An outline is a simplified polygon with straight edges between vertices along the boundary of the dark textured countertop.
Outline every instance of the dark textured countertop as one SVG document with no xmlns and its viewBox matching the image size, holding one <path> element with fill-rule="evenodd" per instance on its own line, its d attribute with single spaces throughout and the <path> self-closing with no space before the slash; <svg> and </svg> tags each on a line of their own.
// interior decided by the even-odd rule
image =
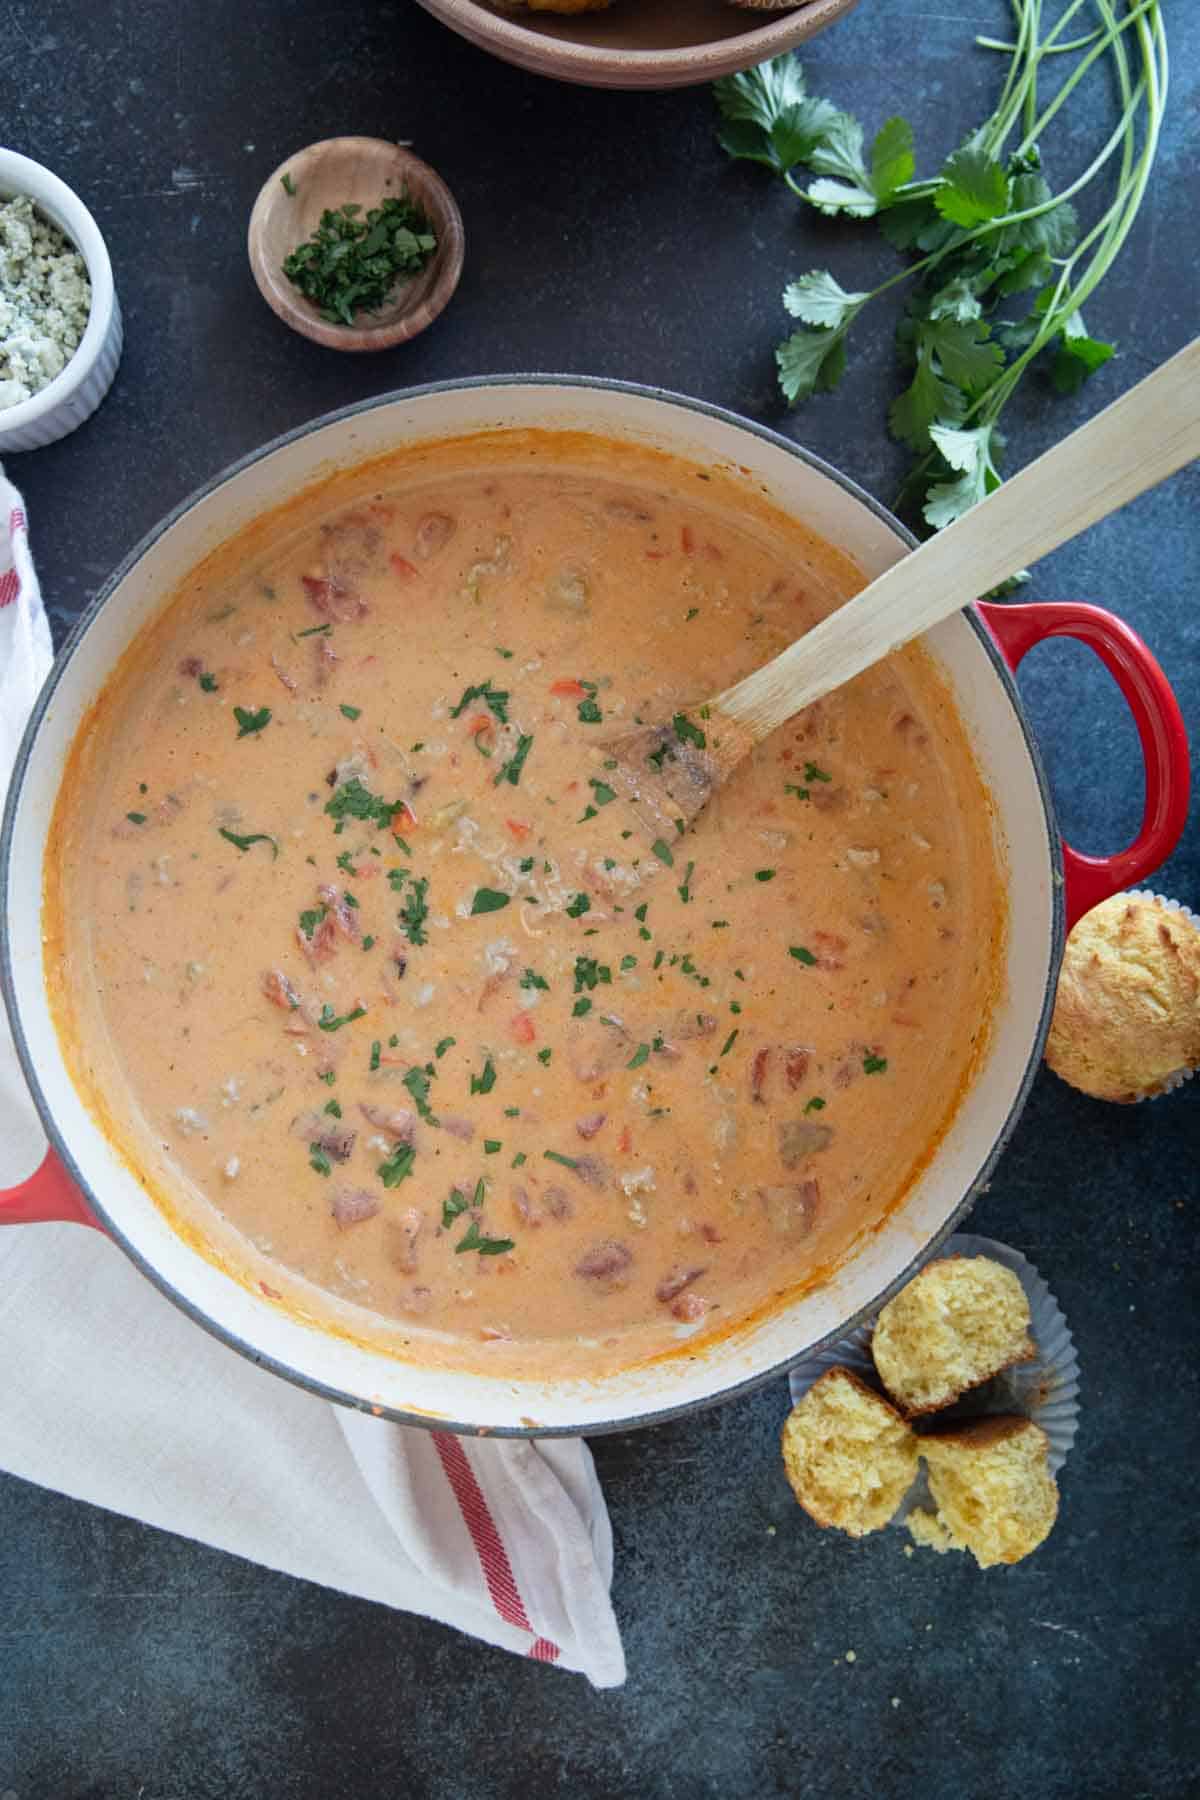
<svg viewBox="0 0 1200 1800">
<path fill-rule="evenodd" d="M 0 1800 L 207 1800 L 211 1796 L 577 1796 L 686 1800 L 794 1795 L 1132 1800 L 1197 1792 L 1194 1270 L 1200 1094 L 1124 1110 L 1088 1102 L 1045 1073 L 972 1225 L 1027 1252 L 1060 1295 L 1081 1352 L 1084 1412 L 1054 1536 L 1027 1564 L 982 1575 L 967 1558 L 906 1557 L 894 1532 L 859 1543 L 815 1529 L 791 1500 L 776 1454 L 786 1383 L 706 1414 L 595 1445 L 616 1532 L 615 1599 L 630 1662 L 625 1690 L 607 1693 L 426 1623 L 327 1592 L 0 1477 Z M 270 436 L 356 398 L 431 379 L 510 370 L 574 370 L 658 383 L 778 424 L 887 499 L 901 463 L 882 426 L 893 378 L 887 306 L 865 321 L 845 386 L 788 419 L 778 407 L 772 368 L 783 280 L 830 260 L 846 286 L 863 286 L 887 261 L 871 232 L 809 218 L 754 169 L 731 166 L 715 148 L 708 92 L 634 95 L 560 88 L 490 61 L 410 4 L 125 0 L 0 6 L 0 133 L 84 194 L 109 242 L 129 335 L 116 387 L 96 418 L 62 444 L 8 461 L 26 497 L 42 580 L 58 635 L 139 536 L 192 487 Z M 375 358 L 345 358 L 300 341 L 274 320 L 253 289 L 244 254 L 245 221 L 261 180 L 293 148 L 341 131 L 408 138 L 450 181 L 466 219 L 466 275 L 449 312 L 413 345 Z M 1034 381 L 1006 422 L 1021 462 L 1182 345 L 1200 316 L 1193 172 L 1200 82 L 1200 15 L 1181 1 L 1167 10 L 1175 87 L 1145 213 L 1088 318 L 1122 353 L 1075 402 Z M 898 109 L 913 117 L 925 168 L 986 113 L 1000 65 L 970 38 L 1008 22 L 1001 0 L 932 9 L 920 0 L 869 0 L 806 51 L 811 83 L 875 124 Z M 1194 468 L 1039 567 L 1027 597 L 1094 599 L 1124 614 L 1159 652 L 1193 727 L 1200 718 L 1199 489 Z M 1076 646 L 1038 649 L 1021 675 L 1067 830 L 1084 849 L 1109 849 L 1133 834 L 1141 802 L 1134 733 L 1115 692 Z M 1095 79 L 1045 148 L 1059 176 L 1087 162 L 1113 98 Z M 1200 905 L 1200 845 L 1192 829 L 1157 885 Z"/>
</svg>

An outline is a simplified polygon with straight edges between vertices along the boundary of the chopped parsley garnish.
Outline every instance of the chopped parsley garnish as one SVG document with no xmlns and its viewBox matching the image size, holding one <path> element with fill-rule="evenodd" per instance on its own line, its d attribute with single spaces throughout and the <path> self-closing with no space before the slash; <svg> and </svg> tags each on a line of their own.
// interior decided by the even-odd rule
<svg viewBox="0 0 1200 1800">
<path fill-rule="evenodd" d="M 585 997 L 576 1000 L 573 1010 L 573 1016 L 578 1017 L 586 1015 L 592 1008 L 592 999 Z"/>
<path fill-rule="evenodd" d="M 707 742 L 705 733 L 692 723 L 684 713 L 677 713 L 672 720 L 673 728 L 677 739 L 681 742 L 694 744 L 696 748 L 704 750 Z"/>
<path fill-rule="evenodd" d="M 332 1174 L 332 1165 L 328 1156 L 321 1147 L 319 1143 L 313 1142 L 310 1146 L 310 1165 L 317 1173 L 327 1177 Z"/>
<path fill-rule="evenodd" d="M 825 1109 L 826 1104 L 825 1100 L 818 1096 L 813 1096 L 806 1104 L 803 1110 L 805 1114 Z"/>
<path fill-rule="evenodd" d="M 644 923 L 646 919 L 648 910 L 648 903 L 643 901 L 634 911 L 634 916 L 639 922 Z"/>
<path fill-rule="evenodd" d="M 533 741 L 533 736 L 521 734 L 518 738 L 517 745 L 511 758 L 504 763 L 494 779 L 494 786 L 506 781 L 513 786 L 518 785 L 525 761 Z"/>
<path fill-rule="evenodd" d="M 376 941 L 374 935 L 368 934 L 362 939 L 362 949 L 365 953 L 373 947 Z"/>
<path fill-rule="evenodd" d="M 650 1054 L 650 1045 L 643 1042 L 638 1045 L 633 1056 L 625 1066 L 630 1069 L 640 1068 L 648 1059 Z"/>
<path fill-rule="evenodd" d="M 818 962 L 816 957 L 806 946 L 790 946 L 788 952 L 790 956 L 806 966 L 813 966 Z"/>
<path fill-rule="evenodd" d="M 543 1065 L 548 1066 L 552 1057 L 552 1050 L 549 1046 L 537 1051 L 537 1058 Z"/>
<path fill-rule="evenodd" d="M 711 928 L 716 929 L 725 929 L 729 928 L 730 921 L 723 919 L 711 920 Z"/>
<path fill-rule="evenodd" d="M 347 905 L 355 910 L 359 910 L 359 903 L 356 897 L 348 890 L 343 890 L 343 897 Z"/>
<path fill-rule="evenodd" d="M 726 1040 L 720 1053 L 723 1058 L 732 1048 L 739 1034 L 739 1029 L 737 1028 L 731 1031 Z"/>
<path fill-rule="evenodd" d="M 386 1160 L 377 1167 L 377 1173 L 386 1188 L 394 1188 L 403 1180 L 412 1175 L 416 1151 L 412 1145 L 397 1144 Z"/>
<path fill-rule="evenodd" d="M 661 967 L 665 957 L 665 952 L 660 949 L 656 951 L 652 967 L 656 970 Z"/>
<path fill-rule="evenodd" d="M 631 953 L 622 956 L 619 967 L 621 972 L 626 972 L 637 966 L 637 956 Z"/>
<path fill-rule="evenodd" d="M 472 916 L 491 913 L 507 907 L 510 902 L 510 895 L 484 886 L 475 891 L 470 911 Z"/>
<path fill-rule="evenodd" d="M 502 1141 L 489 1139 L 485 1139 L 483 1143 L 484 1154 L 497 1154 L 502 1148 Z"/>
<path fill-rule="evenodd" d="M 138 826 L 143 825 L 146 821 L 147 817 L 144 813 L 130 811 L 125 815 L 128 821 Z"/>
<path fill-rule="evenodd" d="M 359 1006 L 344 1015 L 336 1015 L 330 1003 L 325 1003 L 317 1023 L 320 1029 L 327 1032 L 333 1032 L 366 1015 L 366 1007 Z"/>
<path fill-rule="evenodd" d="M 257 833 L 239 835 L 223 827 L 218 829 L 220 835 L 235 846 L 239 851 L 244 852 L 257 842 L 266 841 L 272 845 L 272 859 L 277 859 L 279 852 L 277 841 L 268 833 Z M 140 817 L 130 813 L 129 817 L 138 823 L 142 822 Z"/>
<path fill-rule="evenodd" d="M 415 1067 L 408 1070 L 403 1078 L 403 1084 L 412 1098 L 422 1119 L 433 1125 L 437 1125 L 438 1121 L 428 1103 L 430 1084 L 430 1077 L 421 1067 Z"/>
<path fill-rule="evenodd" d="M 469 1251 L 476 1251 L 482 1255 L 502 1255 L 514 1249 L 514 1240 L 506 1238 L 493 1238 L 484 1236 L 480 1233 L 477 1220 L 472 1220 L 464 1237 L 455 1247 L 456 1253 L 460 1254 Z"/>
<path fill-rule="evenodd" d="M 318 1075 L 318 1079 L 328 1085 L 332 1087 L 336 1078 L 335 1071 L 329 1070 Z"/>
<path fill-rule="evenodd" d="M 328 909 L 322 902 L 317 908 L 303 910 L 299 917 L 299 926 L 305 937 L 311 940 L 316 929 L 326 916 Z"/>
<path fill-rule="evenodd" d="M 398 866 L 389 869 L 386 874 L 389 885 L 393 892 L 400 892 L 410 872 L 409 870 Z"/>
<path fill-rule="evenodd" d="M 353 325 L 357 311 L 377 312 L 385 302 L 398 277 L 416 275 L 437 249 L 437 239 L 427 215 L 405 189 L 365 212 L 356 202 L 323 211 L 315 232 L 283 258 L 282 273 L 331 323 Z"/>
<path fill-rule="evenodd" d="M 816 763 L 810 761 L 805 763 L 804 772 L 804 779 L 809 782 L 818 781 L 828 783 L 832 781 L 832 775 L 820 768 Z"/>
<path fill-rule="evenodd" d="M 448 1200 L 443 1202 L 442 1217 L 442 1224 L 445 1229 L 449 1229 L 455 1219 L 468 1209 L 468 1199 L 456 1188 L 451 1190 Z"/>
<path fill-rule="evenodd" d="M 203 670 L 198 677 L 199 686 L 204 692 L 211 693 L 218 690 L 218 683 L 214 674 Z"/>
<path fill-rule="evenodd" d="M 356 721 L 361 715 L 362 709 L 346 703 L 341 703 L 339 707 L 340 712 L 349 720 Z"/>
<path fill-rule="evenodd" d="M 358 872 L 352 861 L 350 851 L 343 851 L 335 858 L 336 866 L 351 876 L 356 876 Z"/>
<path fill-rule="evenodd" d="M 863 1057 L 863 1072 L 868 1075 L 884 1072 L 888 1067 L 888 1059 L 869 1053 Z"/>
<path fill-rule="evenodd" d="M 472 1095 L 490 1093 L 495 1085 L 496 1072 L 490 1056 L 485 1059 L 483 1070 L 481 1076 L 470 1075 L 470 1091 Z"/>
<path fill-rule="evenodd" d="M 504 1115 L 507 1117 L 516 1117 L 520 1116 L 520 1108 L 515 1106 L 504 1108 Z"/>
<path fill-rule="evenodd" d="M 689 622 L 699 614 L 699 607 L 693 606 L 688 609 L 685 618 L 685 622 Z"/>
<path fill-rule="evenodd" d="M 695 865 L 693 860 L 688 862 L 683 883 L 679 886 L 678 891 L 681 901 L 686 904 L 691 901 L 690 884 Z"/>
<path fill-rule="evenodd" d="M 529 873 L 533 870 L 534 864 L 534 857 L 527 857 L 522 859 L 519 865 L 519 872 L 524 874 Z"/>
<path fill-rule="evenodd" d="M 665 759 L 675 760 L 675 754 L 668 744 L 662 743 L 657 750 L 648 754 L 647 761 L 661 772 Z"/>
<path fill-rule="evenodd" d="M 552 1150 L 543 1151 L 543 1159 L 550 1160 L 575 1171 L 578 1166 L 578 1160 Z"/>
<path fill-rule="evenodd" d="M 452 1036 L 448 1036 L 439 1041 L 435 1048 L 435 1057 L 440 1060 L 447 1051 L 456 1044 L 456 1039 Z"/>
<path fill-rule="evenodd" d="M 507 703 L 510 697 L 508 691 L 494 689 L 489 680 L 479 684 L 469 686 L 464 690 L 458 705 L 451 709 L 449 717 L 458 718 L 469 704 L 480 698 L 500 723 L 508 723 Z"/>
<path fill-rule="evenodd" d="M 380 1068 L 382 1044 L 380 1040 L 373 1040 L 371 1047 L 369 1066 L 369 1071 L 374 1072 Z"/>
<path fill-rule="evenodd" d="M 294 634 L 297 639 L 305 638 L 311 635 L 330 635 L 332 630 L 331 624 L 327 622 L 322 624 L 307 628 Z"/>
<path fill-rule="evenodd" d="M 497 654 L 506 660 L 512 659 L 514 652 L 510 649 L 498 645 L 494 647 Z"/>
<path fill-rule="evenodd" d="M 793 794 L 803 801 L 808 801 L 811 796 L 810 788 L 794 784 L 785 784 L 784 790 L 786 794 Z"/>
<path fill-rule="evenodd" d="M 755 879 L 762 883 L 769 882 L 775 878 L 776 871 L 772 868 L 755 871 Z"/>
<path fill-rule="evenodd" d="M 297 191 L 294 181 L 289 172 L 285 172 L 280 178 L 280 183 L 284 190 L 290 197 L 294 197 Z"/>
<path fill-rule="evenodd" d="M 549 983 L 541 976 L 531 969 L 526 968 L 520 980 L 519 984 L 522 988 L 549 991 Z"/>
<path fill-rule="evenodd" d="M 565 910 L 568 917 L 578 918 L 590 911 L 590 897 L 585 893 L 580 892 L 575 894 Z"/>
<path fill-rule="evenodd" d="M 577 710 L 579 721 L 585 723 L 600 723 L 603 719 L 603 714 L 595 699 L 598 684 L 581 679 L 580 684 L 586 691 L 587 697 L 579 702 Z"/>
<path fill-rule="evenodd" d="M 348 817 L 372 823 L 381 828 L 388 826 L 402 804 L 398 801 L 388 802 L 372 792 L 355 776 L 339 786 L 324 808 L 324 812 L 336 820 L 341 828 Z"/>
<path fill-rule="evenodd" d="M 669 846 L 661 838 L 655 840 L 651 847 L 653 854 L 668 866 L 673 866 L 674 861 L 673 854 Z"/>
<path fill-rule="evenodd" d="M 514 1157 L 511 1166 L 514 1169 L 521 1167 L 527 1160 L 527 1154 L 524 1152 L 518 1152 Z"/>
<path fill-rule="evenodd" d="M 610 786 L 597 778 L 589 778 L 589 785 L 592 789 L 596 806 L 602 807 L 616 800 L 616 791 Z"/>
<path fill-rule="evenodd" d="M 580 955 L 576 957 L 574 972 L 574 990 L 576 994 L 589 990 L 594 990 L 598 984 L 611 984 L 612 978 L 611 967 L 599 964 L 595 959 Z"/>
<path fill-rule="evenodd" d="M 399 924 L 410 942 L 416 946 L 423 945 L 427 940 L 424 924 L 429 912 L 425 897 L 428 887 L 427 877 L 412 880 L 405 902 L 398 915 Z"/>
<path fill-rule="evenodd" d="M 343 1115 L 340 1103 L 335 1099 L 330 1099 L 325 1105 L 323 1109 L 324 1113 L 335 1118 L 340 1119 Z"/>
<path fill-rule="evenodd" d="M 234 715 L 239 727 L 237 734 L 238 739 L 261 732 L 270 721 L 272 716 L 271 709 L 265 706 L 254 711 L 235 705 L 233 709 Z"/>
</svg>

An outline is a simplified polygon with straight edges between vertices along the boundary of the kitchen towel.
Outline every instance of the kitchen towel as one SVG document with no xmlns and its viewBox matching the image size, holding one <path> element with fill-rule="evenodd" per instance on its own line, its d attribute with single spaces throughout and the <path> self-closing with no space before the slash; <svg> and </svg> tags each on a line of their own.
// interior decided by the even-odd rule
<svg viewBox="0 0 1200 1800">
<path fill-rule="evenodd" d="M 157 1291 L 100 1232 L 67 1223 L 0 1229 L 0 1468 L 24 1479 L 348 1593 L 442 1621 L 506 1649 L 585 1674 L 597 1688 L 622 1684 L 625 1660 L 611 1600 L 612 1533 L 590 1451 L 581 1439 L 483 1441 L 398 1425 L 331 1405 L 254 1366 L 192 1323 Z M 6 786 L 25 722 L 53 657 L 20 499 L 0 468 L 0 795 Z M 0 1012 L 0 1189 L 30 1175 L 45 1151 L 44 1137 L 23 1083 L 4 1014 Z"/>
</svg>

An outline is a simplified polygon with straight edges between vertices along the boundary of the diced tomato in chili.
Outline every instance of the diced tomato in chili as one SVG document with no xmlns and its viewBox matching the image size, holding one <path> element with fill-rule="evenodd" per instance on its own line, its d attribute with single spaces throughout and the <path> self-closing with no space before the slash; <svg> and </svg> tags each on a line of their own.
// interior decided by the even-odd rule
<svg viewBox="0 0 1200 1800">
<path fill-rule="evenodd" d="M 417 577 L 418 571 L 414 564 L 398 552 L 393 552 L 390 557 L 391 564 L 396 573 L 407 579 Z"/>
<path fill-rule="evenodd" d="M 509 830 L 518 841 L 522 841 L 531 834 L 532 828 L 530 824 L 514 819 L 508 818 L 505 822 Z"/>
<path fill-rule="evenodd" d="M 627 1126 L 622 1131 L 618 1146 L 620 1154 L 627 1155 L 631 1153 L 632 1149 L 632 1137 L 631 1128 Z"/>
<path fill-rule="evenodd" d="M 550 690 L 551 694 L 559 697 L 577 700 L 585 699 L 588 691 L 578 679 L 560 679 L 551 684 Z"/>
<path fill-rule="evenodd" d="M 520 1044 L 532 1044 L 536 1038 L 536 1032 L 533 1020 L 528 1013 L 522 1012 L 514 1016 L 511 1022 L 511 1031 L 516 1042 Z"/>
<path fill-rule="evenodd" d="M 681 548 L 684 554 L 690 556 L 694 553 L 695 545 L 694 534 L 689 526 L 685 525 L 681 527 Z"/>
</svg>

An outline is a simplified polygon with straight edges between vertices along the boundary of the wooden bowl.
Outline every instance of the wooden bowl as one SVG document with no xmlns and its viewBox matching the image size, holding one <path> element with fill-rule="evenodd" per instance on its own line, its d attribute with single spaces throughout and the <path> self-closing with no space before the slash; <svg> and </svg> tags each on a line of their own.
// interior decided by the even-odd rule
<svg viewBox="0 0 1200 1800">
<path fill-rule="evenodd" d="M 788 10 L 764 10 L 762 0 L 617 0 L 607 10 L 563 15 L 525 12 L 502 14 L 484 0 L 419 0 L 429 12 L 476 45 L 531 72 L 583 85 L 632 89 L 664 89 L 701 83 L 748 67 L 782 53 L 819 32 L 852 9 L 859 0 L 800 0 Z"/>
<path fill-rule="evenodd" d="M 263 297 L 284 322 L 313 341 L 334 349 L 360 352 L 386 349 L 417 335 L 441 312 L 458 285 L 464 258 L 464 234 L 461 215 L 450 191 L 433 169 L 400 145 L 376 138 L 349 136 L 316 142 L 281 163 L 261 189 L 249 221 L 248 250 L 252 273 Z M 324 211 L 355 202 L 366 210 L 406 190 L 428 217 L 437 238 L 437 250 L 417 276 L 399 282 L 380 311 L 358 313 L 353 327 L 330 322 L 283 273 L 284 258 L 313 234 Z"/>
</svg>

